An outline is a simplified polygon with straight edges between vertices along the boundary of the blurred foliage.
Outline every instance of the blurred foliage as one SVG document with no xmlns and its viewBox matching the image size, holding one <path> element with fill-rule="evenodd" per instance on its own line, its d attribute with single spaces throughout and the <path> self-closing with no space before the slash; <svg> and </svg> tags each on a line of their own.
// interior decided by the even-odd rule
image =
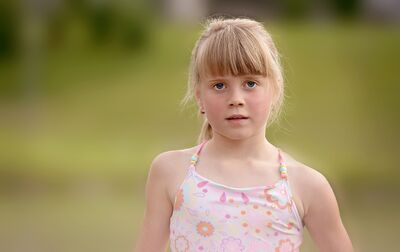
<svg viewBox="0 0 400 252">
<path fill-rule="evenodd" d="M 311 1 L 305 0 L 285 0 L 280 3 L 283 5 L 284 12 L 286 17 L 293 19 L 300 19 L 306 17 L 310 14 Z"/>
<path fill-rule="evenodd" d="M 119 43 L 127 49 L 141 49 L 148 44 L 148 33 L 151 23 L 150 12 L 144 9 L 124 8 L 124 6 L 106 5 L 100 5 L 96 6 L 90 6 L 85 9 L 84 13 L 87 18 L 87 22 L 90 28 L 90 32 L 94 43 L 104 43 L 108 42 L 114 38 L 116 38 Z"/>
<path fill-rule="evenodd" d="M 333 8 L 340 17 L 345 17 L 350 18 L 348 17 L 353 17 L 359 14 L 359 12 L 361 1 L 359 0 L 330 0 L 332 3 Z"/>
<path fill-rule="evenodd" d="M 126 54 L 138 55 L 145 52 L 152 44 L 151 34 L 154 29 L 155 20 L 147 5 L 134 2 L 119 1 L 115 2 L 109 1 L 68 1 L 57 4 L 51 4 L 42 10 L 39 7 L 30 9 L 38 1 L 33 1 L 25 10 L 23 5 L 19 6 L 16 12 L 17 4 L 4 4 L 0 10 L 0 58 L 4 59 L 0 65 L 0 69 L 10 73 L 3 76 L 0 85 L 0 97 L 7 99 L 14 97 L 24 97 L 28 91 L 24 82 L 28 80 L 33 89 L 45 91 L 49 88 L 43 82 L 37 83 L 33 82 L 34 77 L 28 76 L 21 78 L 21 74 L 26 75 L 30 68 L 39 67 L 35 71 L 38 76 L 42 75 L 40 67 L 48 61 L 46 56 L 73 48 L 73 50 L 88 50 L 93 52 L 110 51 L 120 51 Z"/>
<path fill-rule="evenodd" d="M 325 11 L 332 11 L 332 16 L 340 19 L 342 18 L 351 19 L 357 20 L 359 18 L 361 3 L 359 0 L 325 0 L 316 2 L 308 0 L 284 0 L 280 1 L 283 11 L 283 15 L 288 18 L 296 20 L 309 18 L 313 16 L 312 12 Z M 324 13 L 321 14 L 324 15 Z"/>
<path fill-rule="evenodd" d="M 18 35 L 17 32 L 18 22 L 15 5 L 13 2 L 7 1 L 2 1 L 0 4 L 0 60 L 8 59 L 12 56 L 14 56 L 17 48 Z"/>
</svg>

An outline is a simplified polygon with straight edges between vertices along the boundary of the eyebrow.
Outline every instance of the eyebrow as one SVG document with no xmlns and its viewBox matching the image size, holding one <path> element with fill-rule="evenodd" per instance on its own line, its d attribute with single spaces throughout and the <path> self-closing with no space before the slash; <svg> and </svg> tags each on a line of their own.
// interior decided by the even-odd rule
<svg viewBox="0 0 400 252">
<path fill-rule="evenodd" d="M 224 81 L 227 79 L 221 78 L 216 78 L 218 79 L 213 79 L 206 81 L 209 83 L 211 83 L 219 81 Z"/>
</svg>

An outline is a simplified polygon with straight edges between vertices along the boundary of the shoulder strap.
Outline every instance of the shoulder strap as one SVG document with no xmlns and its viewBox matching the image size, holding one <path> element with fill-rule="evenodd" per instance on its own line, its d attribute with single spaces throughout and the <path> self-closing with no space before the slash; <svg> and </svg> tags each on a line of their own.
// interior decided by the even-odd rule
<svg viewBox="0 0 400 252">
<path fill-rule="evenodd" d="M 278 148 L 279 157 L 280 167 L 280 172 L 281 178 L 285 178 L 286 180 L 287 176 L 287 168 L 285 162 L 285 161 L 282 154 L 280 149 Z"/>
<path fill-rule="evenodd" d="M 198 147 L 196 153 L 193 154 L 191 158 L 191 164 L 194 165 L 197 163 L 199 155 L 203 147 L 207 141 L 207 140 L 203 141 Z"/>
</svg>

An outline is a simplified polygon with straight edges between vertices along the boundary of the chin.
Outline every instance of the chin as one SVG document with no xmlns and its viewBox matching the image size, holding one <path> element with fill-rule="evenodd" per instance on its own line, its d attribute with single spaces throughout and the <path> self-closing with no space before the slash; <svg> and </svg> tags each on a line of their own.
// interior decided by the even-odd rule
<svg viewBox="0 0 400 252">
<path fill-rule="evenodd" d="M 249 132 L 238 132 L 237 133 L 233 133 L 221 134 L 225 137 L 233 140 L 243 140 L 251 137 L 253 135 Z"/>
</svg>

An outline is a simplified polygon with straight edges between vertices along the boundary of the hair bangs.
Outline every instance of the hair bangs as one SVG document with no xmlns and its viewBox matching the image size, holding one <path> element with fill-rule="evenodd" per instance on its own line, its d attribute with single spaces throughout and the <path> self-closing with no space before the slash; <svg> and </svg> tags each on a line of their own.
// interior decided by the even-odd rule
<svg viewBox="0 0 400 252">
<path fill-rule="evenodd" d="M 269 76 L 269 68 L 267 65 L 267 53 L 264 46 L 260 44 L 260 39 L 249 33 L 237 27 L 226 27 L 226 29 L 221 30 L 205 39 L 199 49 L 195 64 L 198 71 L 199 76 L 213 76 L 234 75 L 234 76 L 250 74 Z"/>
</svg>

